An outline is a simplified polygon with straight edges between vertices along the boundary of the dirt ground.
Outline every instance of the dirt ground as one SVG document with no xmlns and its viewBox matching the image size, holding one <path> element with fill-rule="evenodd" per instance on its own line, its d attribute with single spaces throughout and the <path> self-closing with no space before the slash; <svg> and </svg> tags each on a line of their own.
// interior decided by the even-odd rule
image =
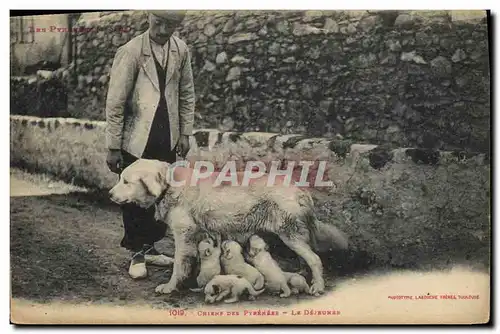
<svg viewBox="0 0 500 334">
<path fill-rule="evenodd" d="M 73 302 L 110 303 L 121 305 L 132 303 L 142 303 L 157 307 L 189 307 L 203 302 L 202 295 L 189 292 L 181 292 L 168 296 L 157 296 L 154 291 L 156 286 L 169 280 L 172 268 L 148 267 L 149 276 L 146 280 L 135 281 L 128 277 L 129 253 L 119 246 L 122 235 L 121 215 L 118 207 L 109 201 L 107 194 L 90 192 L 58 182 L 53 181 L 46 177 L 34 176 L 14 169 L 11 173 L 11 195 L 10 202 L 11 210 L 10 235 L 11 267 L 11 285 L 12 297 L 42 302 L 63 301 Z M 277 303 L 284 305 L 296 303 L 298 299 L 307 300 L 314 297 L 304 296 L 283 299 L 263 295 L 258 300 L 263 303 Z M 158 244 L 159 250 L 173 257 L 173 242 L 168 236 Z M 296 260 L 281 260 L 289 270 L 298 269 Z M 327 289 L 333 289 L 335 282 L 330 271 L 326 281 Z M 335 267 L 327 266 L 326 270 L 335 271 Z M 345 274 L 337 270 L 336 276 Z"/>
<path fill-rule="evenodd" d="M 51 180 L 45 177 L 27 174 L 18 170 L 11 170 L 11 219 L 10 223 L 11 281 L 11 294 L 14 299 L 43 303 L 60 303 L 106 305 L 139 305 L 156 308 L 190 308 L 203 304 L 202 295 L 191 292 L 177 292 L 168 296 L 156 295 L 154 290 L 157 285 L 168 281 L 172 268 L 149 267 L 149 278 L 136 282 L 127 276 L 129 253 L 119 246 L 122 235 L 121 216 L 118 207 L 109 201 L 106 194 L 91 192 Z M 349 261 L 349 254 L 330 254 L 324 257 L 327 291 L 335 291 L 337 285 L 355 282 L 366 277 L 368 270 L 372 276 L 375 269 L 379 271 L 384 268 L 372 268 L 368 260 L 358 259 Z M 313 300 L 311 296 L 296 296 L 285 299 L 264 294 L 259 297 L 257 302 L 251 302 L 252 307 L 263 305 L 288 306 Z M 159 250 L 172 256 L 174 251 L 171 239 L 167 237 L 159 245 Z M 283 261 L 286 270 L 297 270 L 297 260 Z M 244 300 L 240 306 L 251 305 Z M 284 252 L 283 256 L 291 255 Z"/>
</svg>

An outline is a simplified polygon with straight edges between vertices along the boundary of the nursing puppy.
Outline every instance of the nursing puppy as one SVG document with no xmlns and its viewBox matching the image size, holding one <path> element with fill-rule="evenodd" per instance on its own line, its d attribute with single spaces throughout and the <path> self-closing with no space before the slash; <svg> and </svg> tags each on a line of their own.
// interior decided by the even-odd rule
<svg viewBox="0 0 500 334">
<path fill-rule="evenodd" d="M 270 174 L 249 172 L 231 173 L 229 178 L 236 181 L 238 185 L 227 185 L 227 173 L 203 173 L 198 169 L 178 166 L 182 163 L 171 164 L 155 160 L 140 159 L 124 169 L 118 182 L 109 192 L 111 200 L 118 204 L 135 203 L 145 208 L 156 205 L 156 219 L 161 220 L 168 224 L 173 234 L 175 249 L 173 272 L 168 283 L 160 284 L 155 291 L 159 293 L 168 294 L 178 289 L 191 273 L 191 260 L 197 257 L 197 242 L 194 237 L 200 230 L 227 235 L 270 233 L 277 235 L 289 249 L 305 260 L 312 273 L 311 290 L 323 294 L 325 287 L 321 258 L 315 252 L 325 251 L 331 248 L 346 249 L 347 239 L 344 234 L 332 225 L 323 223 L 316 218 L 313 200 L 309 192 L 292 184 L 285 184 L 286 176 L 277 176 L 274 180 Z"/>
<path fill-rule="evenodd" d="M 249 296 L 248 295 L 249 300 L 255 300 L 255 296 L 259 295 L 265 290 L 256 291 L 250 283 L 244 278 L 238 275 L 217 275 L 204 287 L 205 297 L 205 302 L 210 303 L 214 303 L 222 300 L 227 297 L 230 297 L 223 302 L 227 303 L 233 303 L 239 301 L 240 296 L 245 292 L 248 292 Z"/>
<path fill-rule="evenodd" d="M 266 290 L 280 293 L 280 297 L 285 298 L 289 297 L 291 294 L 291 290 L 288 285 L 286 277 L 276 261 L 272 257 L 268 250 L 268 246 L 262 238 L 257 235 L 252 235 L 249 240 L 249 247 L 248 258 L 249 262 L 255 266 L 255 268 L 263 274 L 265 281 Z"/>
<path fill-rule="evenodd" d="M 221 275 L 221 266 L 220 262 L 221 250 L 221 237 L 218 233 L 216 240 L 207 235 L 204 239 L 199 242 L 198 247 L 198 253 L 200 264 L 200 270 L 197 279 L 198 289 L 189 289 L 194 292 L 198 292 L 203 291 L 203 289 L 210 280 L 217 275 Z"/>
<path fill-rule="evenodd" d="M 310 294 L 310 288 L 306 281 L 305 277 L 297 273 L 285 272 L 283 272 L 288 284 L 291 289 L 292 294 L 296 295 L 297 294 L 303 293 Z M 316 294 L 317 297 L 320 294 Z"/>
<path fill-rule="evenodd" d="M 227 240 L 222 243 L 221 263 L 224 273 L 230 275 L 239 275 L 246 279 L 257 290 L 264 288 L 265 279 L 261 272 L 249 264 L 245 262 L 242 247 L 235 241 Z"/>
</svg>

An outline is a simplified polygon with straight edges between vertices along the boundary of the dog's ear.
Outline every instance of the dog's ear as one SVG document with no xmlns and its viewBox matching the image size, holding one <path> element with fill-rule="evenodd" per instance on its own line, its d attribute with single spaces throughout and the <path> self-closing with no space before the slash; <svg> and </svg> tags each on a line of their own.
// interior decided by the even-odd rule
<svg viewBox="0 0 500 334">
<path fill-rule="evenodd" d="M 214 295 L 215 294 L 219 294 L 220 292 L 220 287 L 217 285 L 213 285 L 212 287 Z"/>
<path fill-rule="evenodd" d="M 233 257 L 232 252 L 231 254 L 231 250 L 227 249 L 226 250 L 225 255 L 226 259 L 232 259 Z"/>
<path fill-rule="evenodd" d="M 140 179 L 141 182 L 149 194 L 150 194 L 156 198 L 160 197 L 160 196 L 164 189 L 164 187 L 161 182 L 160 175 L 160 173 L 156 173 L 144 177 Z"/>
</svg>

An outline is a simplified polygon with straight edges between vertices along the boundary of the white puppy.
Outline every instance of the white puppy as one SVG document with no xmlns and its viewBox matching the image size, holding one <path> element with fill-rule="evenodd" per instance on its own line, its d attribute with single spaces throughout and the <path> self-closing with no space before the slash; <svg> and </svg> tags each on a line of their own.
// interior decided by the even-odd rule
<svg viewBox="0 0 500 334">
<path fill-rule="evenodd" d="M 242 247 L 235 241 L 226 240 L 222 244 L 222 250 L 221 261 L 222 267 L 225 273 L 229 275 L 239 275 L 243 277 L 251 283 L 256 290 L 261 290 L 264 286 L 264 276 L 255 268 L 249 264 L 245 262 Z"/>
<path fill-rule="evenodd" d="M 249 300 L 254 300 L 256 295 L 257 296 L 265 290 L 256 291 L 250 283 L 244 278 L 238 275 L 216 275 L 205 287 L 204 291 L 205 293 L 205 302 L 210 303 L 214 303 L 220 301 L 229 296 L 229 298 L 223 301 L 226 303 L 233 303 L 239 301 L 240 296 L 246 291 L 249 293 Z"/>
<path fill-rule="evenodd" d="M 280 297 L 285 298 L 291 296 L 291 291 L 287 283 L 287 278 L 277 263 L 268 251 L 268 247 L 265 241 L 261 237 L 254 235 L 249 238 L 249 247 L 248 258 L 250 263 L 262 273 L 265 279 L 266 289 L 272 291 L 280 293 Z"/>
</svg>

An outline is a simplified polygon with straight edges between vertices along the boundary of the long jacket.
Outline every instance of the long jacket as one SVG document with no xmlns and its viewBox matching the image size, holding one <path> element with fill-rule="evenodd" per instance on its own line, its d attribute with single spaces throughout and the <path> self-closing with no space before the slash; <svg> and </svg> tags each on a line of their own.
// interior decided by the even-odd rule
<svg viewBox="0 0 500 334">
<path fill-rule="evenodd" d="M 144 33 L 137 36 L 125 44 L 118 48 L 112 65 L 106 103 L 106 139 L 108 149 L 122 149 L 133 155 L 140 157 L 144 151 L 148 138 L 154 116 L 160 100 L 160 89 L 149 37 L 149 29 Z M 175 148 L 181 134 L 186 135 L 193 135 L 195 96 L 190 52 L 185 42 L 173 35 L 170 40 L 170 48 L 166 78 L 165 95 L 169 115 L 171 148 Z"/>
</svg>

